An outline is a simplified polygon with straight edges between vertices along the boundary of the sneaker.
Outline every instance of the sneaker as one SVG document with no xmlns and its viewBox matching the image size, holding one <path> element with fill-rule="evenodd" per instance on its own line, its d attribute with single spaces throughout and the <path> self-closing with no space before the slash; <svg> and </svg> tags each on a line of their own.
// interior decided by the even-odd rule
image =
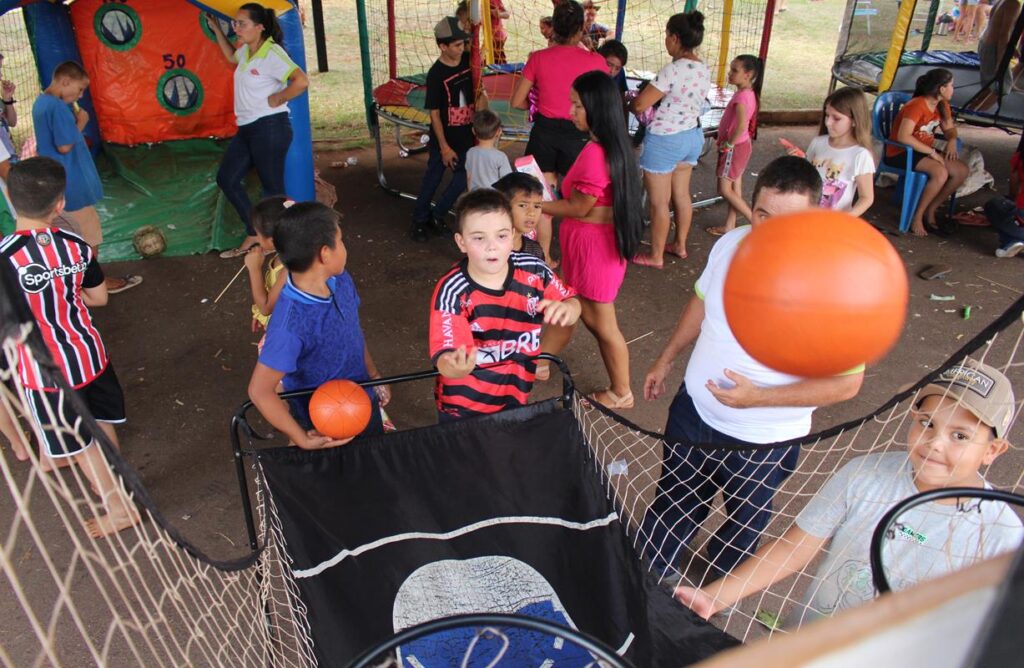
<svg viewBox="0 0 1024 668">
<path fill-rule="evenodd" d="M 413 223 L 409 233 L 410 238 L 414 241 L 420 243 L 425 243 L 428 241 L 429 237 L 428 231 L 426 225 L 422 223 Z"/>
<path fill-rule="evenodd" d="M 1010 258 L 1019 254 L 1024 248 L 1024 241 L 1015 241 L 1004 247 L 996 249 L 995 256 L 999 258 Z"/>
</svg>

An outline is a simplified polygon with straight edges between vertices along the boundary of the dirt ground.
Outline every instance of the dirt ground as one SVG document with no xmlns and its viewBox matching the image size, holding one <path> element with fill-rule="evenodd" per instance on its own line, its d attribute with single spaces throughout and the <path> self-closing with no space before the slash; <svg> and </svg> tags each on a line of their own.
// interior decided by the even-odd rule
<svg viewBox="0 0 1024 668">
<path fill-rule="evenodd" d="M 247 541 L 228 432 L 231 416 L 246 399 L 246 386 L 255 360 L 257 336 L 249 331 L 250 292 L 244 275 L 234 282 L 217 304 L 213 301 L 242 265 L 210 254 L 196 257 L 162 258 L 106 266 L 109 273 L 135 272 L 146 277 L 142 287 L 112 298 L 109 307 L 93 311 L 125 390 L 130 421 L 118 428 L 126 460 L 137 469 L 160 509 L 199 549 L 220 560 L 244 555 Z M 952 237 L 920 239 L 897 234 L 898 209 L 890 202 L 892 189 L 880 189 L 867 219 L 885 231 L 905 261 L 911 288 L 910 310 L 904 334 L 891 355 L 868 370 L 863 389 L 855 399 L 816 412 L 815 428 L 822 428 L 867 414 L 906 384 L 917 380 L 987 325 L 1023 293 L 1022 260 L 994 258 L 995 234 L 988 228 L 961 227 Z M 349 256 L 348 268 L 360 289 L 362 321 L 371 352 L 385 376 L 428 369 L 427 342 L 428 304 L 435 282 L 460 255 L 450 238 L 417 245 L 407 235 L 413 202 L 386 194 L 378 185 L 373 148 L 357 151 L 319 151 L 316 157 L 322 176 L 337 187 Z M 725 206 L 718 204 L 697 212 L 687 260 L 672 259 L 663 271 L 630 266 L 617 306 L 621 328 L 630 346 L 632 387 L 639 398 L 642 379 L 668 337 L 715 240 L 701 228 L 721 222 Z M 396 385 L 389 413 L 400 429 L 430 424 L 435 418 L 430 380 Z M 607 379 L 593 338 L 581 327 L 564 354 L 579 389 L 588 392 L 606 387 Z M 1006 189 L 1009 159 L 1018 139 L 993 129 L 964 129 L 963 140 L 981 148 L 999 191 Z M 782 136 L 804 147 L 816 132 L 815 127 L 762 128 L 745 186 L 748 197 L 759 169 L 783 152 L 777 141 Z M 671 392 L 657 402 L 642 402 L 624 415 L 640 425 L 658 432 L 663 428 L 671 396 L 681 380 L 686 359 L 679 359 L 669 379 Z M 416 191 L 426 157 L 399 158 L 397 148 L 389 144 L 384 151 L 388 182 L 405 191 Z M 703 164 L 694 172 L 693 196 L 698 200 L 714 195 L 713 165 Z M 944 281 L 926 282 L 915 276 L 925 265 L 947 263 L 955 269 Z M 961 210 L 977 206 L 996 193 L 987 189 L 958 203 Z M 556 395 L 561 385 L 556 379 L 535 389 L 538 398 Z M 1017 448 L 1008 457 L 1017 470 L 1024 468 L 1024 452 Z M 1024 442 L 1024 421 L 1019 421 L 1010 441 Z M 932 294 L 956 296 L 952 302 L 931 301 Z M 970 304 L 972 318 L 961 319 L 961 308 Z M 335 167 L 354 157 L 357 165 Z M 522 145 L 512 145 L 509 153 L 520 153 Z"/>
<path fill-rule="evenodd" d="M 257 337 L 249 332 L 249 289 L 242 275 L 216 305 L 213 300 L 241 265 L 210 254 L 197 257 L 163 258 L 110 266 L 108 272 L 139 272 L 147 281 L 139 288 L 114 298 L 95 314 L 124 386 L 130 421 L 120 429 L 125 456 L 138 471 L 162 510 L 192 541 L 215 557 L 231 557 L 247 549 L 228 433 L 229 417 L 246 398 L 246 385 L 255 360 Z M 1022 293 L 1024 260 L 994 258 L 995 234 L 988 228 L 962 228 L 950 238 L 917 238 L 895 234 L 899 210 L 890 202 L 892 190 L 879 189 L 868 220 L 893 234 L 890 238 L 906 262 L 912 292 L 907 327 L 897 347 L 883 362 L 868 370 L 864 387 L 856 399 L 816 412 L 815 426 L 821 428 L 868 413 L 903 385 L 919 378 L 997 316 Z M 420 245 L 406 237 L 413 202 L 386 194 L 377 184 L 373 149 L 350 152 L 318 152 L 317 162 L 323 176 L 337 187 L 349 256 L 348 268 L 357 283 L 362 301 L 361 319 L 370 349 L 384 375 L 427 369 L 427 320 L 429 297 L 438 278 L 460 255 L 451 239 L 435 239 Z M 718 204 L 696 213 L 688 260 L 673 260 L 661 271 L 631 266 L 617 304 L 621 328 L 630 346 L 634 393 L 667 338 L 715 239 L 700 229 L 721 221 L 725 205 Z M 432 423 L 434 416 L 430 380 L 397 385 L 389 413 L 400 429 Z M 578 387 L 586 393 L 604 387 L 607 380 L 593 337 L 581 328 L 564 354 Z M 1004 191 L 1016 138 L 996 129 L 965 129 L 963 140 L 980 147 L 998 188 Z M 749 195 L 757 171 L 783 152 L 777 141 L 782 136 L 804 147 L 816 132 L 809 127 L 762 128 L 745 188 Z M 425 157 L 399 158 L 395 146 L 384 147 L 388 183 L 407 191 L 416 191 Z M 672 393 L 656 402 L 640 402 L 627 416 L 642 426 L 661 431 Z M 693 194 L 697 200 L 714 194 L 713 167 L 703 163 L 695 172 Z M 926 282 L 914 276 L 923 266 L 941 262 L 955 267 L 947 281 Z M 995 192 L 985 190 L 960 202 L 962 207 L 978 206 Z M 674 391 L 681 379 L 685 360 L 679 360 L 668 382 Z M 539 386 L 537 396 L 550 396 L 559 390 L 558 381 Z M 931 293 L 957 296 L 954 302 L 930 302 Z M 349 157 L 359 160 L 356 166 L 331 167 Z M 972 318 L 963 321 L 959 308 L 972 306 Z M 956 314 L 943 312 L 955 304 Z"/>
</svg>

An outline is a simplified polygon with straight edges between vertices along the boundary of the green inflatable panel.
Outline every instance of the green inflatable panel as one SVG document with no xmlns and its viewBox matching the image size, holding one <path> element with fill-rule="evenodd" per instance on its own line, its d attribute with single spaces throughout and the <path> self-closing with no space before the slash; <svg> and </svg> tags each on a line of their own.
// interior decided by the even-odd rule
<svg viewBox="0 0 1024 668">
<path fill-rule="evenodd" d="M 234 209 L 226 200 L 216 184 L 216 173 L 228 140 L 191 139 L 130 147 L 106 143 L 97 161 L 105 195 L 97 205 L 101 217 L 104 236 L 101 257 L 104 263 L 140 259 L 132 244 L 134 230 L 145 225 L 153 225 L 161 230 L 167 241 L 166 255 L 177 256 L 202 253 L 234 247 L 244 238 L 244 228 Z M 258 178 L 253 172 L 247 180 L 251 200 L 257 201 L 260 191 Z M 4 216 L 0 212 L 0 225 Z"/>
</svg>

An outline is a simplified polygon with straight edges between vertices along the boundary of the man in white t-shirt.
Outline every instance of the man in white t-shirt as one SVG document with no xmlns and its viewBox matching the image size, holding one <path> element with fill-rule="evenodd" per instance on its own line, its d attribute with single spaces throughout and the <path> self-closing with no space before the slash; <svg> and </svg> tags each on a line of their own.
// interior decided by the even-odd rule
<svg viewBox="0 0 1024 668">
<path fill-rule="evenodd" d="M 833 378 L 803 379 L 773 371 L 751 358 L 738 343 L 726 321 L 722 295 L 726 274 L 738 246 L 753 227 L 772 217 L 816 207 L 823 183 L 815 168 L 805 160 L 787 155 L 772 162 L 761 172 L 754 189 L 752 226 L 738 227 L 718 240 L 670 339 L 645 378 L 644 395 L 650 401 L 662 395 L 672 363 L 687 346 L 696 341 L 682 384 L 670 408 L 659 491 L 643 522 L 647 553 L 660 575 L 670 575 L 677 567 L 682 547 L 692 539 L 718 491 L 722 491 L 728 518 L 709 539 L 707 555 L 717 573 L 727 573 L 753 553 L 771 514 L 771 500 L 777 488 L 796 466 L 799 447 L 745 447 L 777 443 L 806 436 L 810 432 L 813 409 L 855 397 L 863 381 L 863 367 Z M 693 448 L 694 443 L 723 445 L 723 449 Z"/>
</svg>

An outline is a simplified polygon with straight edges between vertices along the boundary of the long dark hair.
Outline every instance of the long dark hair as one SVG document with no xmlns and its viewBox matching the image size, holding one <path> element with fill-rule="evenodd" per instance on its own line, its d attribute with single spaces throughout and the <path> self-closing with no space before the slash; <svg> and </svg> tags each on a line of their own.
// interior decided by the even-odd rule
<svg viewBox="0 0 1024 668">
<path fill-rule="evenodd" d="M 915 84 L 914 97 L 937 97 L 941 88 L 953 80 L 954 76 L 950 70 L 943 68 L 935 68 L 925 73 L 918 77 Z M 940 100 L 938 110 L 943 121 L 948 121 L 951 115 L 951 111 L 946 104 L 944 100 Z"/>
<path fill-rule="evenodd" d="M 755 96 L 757 107 L 760 110 L 760 98 L 764 68 L 764 61 L 758 56 L 751 54 L 741 54 L 735 58 L 744 70 L 752 73 L 751 88 Z M 757 116 L 755 112 L 748 121 L 748 127 L 750 127 L 750 133 L 753 139 L 757 139 Z"/>
<path fill-rule="evenodd" d="M 736 56 L 735 60 L 739 62 L 744 70 L 752 73 L 751 86 L 759 105 L 762 85 L 763 69 L 763 60 L 754 54 L 744 54 Z"/>
<path fill-rule="evenodd" d="M 584 21 L 584 11 L 581 5 L 574 0 L 566 0 L 553 9 L 552 24 L 554 39 L 558 44 L 566 44 L 583 29 Z"/>
<path fill-rule="evenodd" d="M 695 10 L 691 12 L 673 14 L 669 18 L 666 25 L 666 31 L 678 38 L 683 47 L 691 50 L 695 49 L 701 45 L 704 37 L 704 15 L 700 12 Z"/>
<path fill-rule="evenodd" d="M 581 75 L 574 80 L 572 87 L 576 92 L 586 113 L 589 131 L 605 151 L 611 182 L 614 188 L 613 215 L 617 246 L 621 256 L 627 260 L 633 257 L 639 249 L 643 230 L 641 207 L 642 191 L 638 168 L 622 110 L 621 94 L 614 81 L 606 73 L 595 70 Z"/>
<path fill-rule="evenodd" d="M 952 72 L 944 68 L 936 68 L 928 71 L 917 78 L 914 92 L 914 96 L 937 96 L 941 87 L 953 80 L 953 76 Z"/>
<path fill-rule="evenodd" d="M 275 11 L 270 8 L 266 8 L 259 4 L 254 2 L 250 2 L 242 5 L 239 9 L 247 12 L 252 22 L 263 26 L 264 30 L 264 38 L 272 38 L 278 45 L 283 45 L 283 32 L 276 18 Z"/>
</svg>

